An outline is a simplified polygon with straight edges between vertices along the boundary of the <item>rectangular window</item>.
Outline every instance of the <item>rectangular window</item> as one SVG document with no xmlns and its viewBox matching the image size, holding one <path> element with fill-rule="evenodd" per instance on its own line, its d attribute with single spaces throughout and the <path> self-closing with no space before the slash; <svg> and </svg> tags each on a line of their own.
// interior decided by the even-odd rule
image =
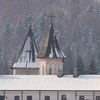
<svg viewBox="0 0 100 100">
<path fill-rule="evenodd" d="M 96 100 L 100 100 L 100 96 L 96 96 Z"/>
<path fill-rule="evenodd" d="M 61 98 L 61 100 L 67 100 L 66 95 L 62 95 Z"/>
<path fill-rule="evenodd" d="M 0 96 L 0 100 L 4 100 L 4 96 Z"/>
<path fill-rule="evenodd" d="M 50 67 L 49 71 L 49 75 L 53 74 L 52 73 L 52 69 Z"/>
<path fill-rule="evenodd" d="M 16 96 L 15 95 L 14 100 L 20 100 L 20 96 Z"/>
<path fill-rule="evenodd" d="M 27 96 L 27 100 L 32 100 L 32 96 Z"/>
<path fill-rule="evenodd" d="M 50 96 L 45 96 L 45 100 L 50 100 Z"/>
<path fill-rule="evenodd" d="M 84 96 L 79 96 L 79 100 L 84 100 L 85 99 Z"/>
</svg>

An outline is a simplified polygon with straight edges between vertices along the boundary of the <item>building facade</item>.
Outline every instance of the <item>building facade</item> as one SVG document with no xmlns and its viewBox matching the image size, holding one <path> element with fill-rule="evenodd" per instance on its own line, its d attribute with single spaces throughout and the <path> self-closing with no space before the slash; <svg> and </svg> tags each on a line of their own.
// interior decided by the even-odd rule
<svg viewBox="0 0 100 100">
<path fill-rule="evenodd" d="M 100 100 L 100 91 L 0 91 L 0 100 L 4 100 L 3 98 L 5 98 L 5 100 L 96 100 Z"/>
<path fill-rule="evenodd" d="M 100 75 L 82 75 L 76 78 L 75 78 L 71 75 L 67 75 L 60 78 L 55 75 L 7 75 L 2 75 L 4 76 L 0 76 L 0 100 L 100 100 Z"/>
</svg>

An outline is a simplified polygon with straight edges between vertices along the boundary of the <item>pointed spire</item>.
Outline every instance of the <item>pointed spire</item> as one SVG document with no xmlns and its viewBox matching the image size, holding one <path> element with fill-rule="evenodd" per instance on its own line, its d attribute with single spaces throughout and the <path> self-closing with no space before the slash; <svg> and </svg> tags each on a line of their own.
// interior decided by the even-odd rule
<svg viewBox="0 0 100 100">
<path fill-rule="evenodd" d="M 21 63 L 22 61 L 22 63 L 25 62 L 29 63 L 30 62 L 35 62 L 37 54 L 38 54 L 38 52 L 36 44 L 33 33 L 32 29 L 31 20 L 31 16 L 30 19 L 29 24 L 30 22 L 28 33 L 25 39 L 24 43 L 22 47 L 22 49 L 20 53 L 19 61 L 17 61 Z"/>
<path fill-rule="evenodd" d="M 43 47 L 38 56 L 38 58 L 44 58 L 42 57 L 50 58 L 57 57 L 61 58 L 65 57 L 59 46 L 56 36 L 54 33 L 54 30 L 52 22 L 52 16 L 53 18 L 52 14 L 50 17 L 51 21 L 50 30 L 46 37 L 44 42 Z"/>
</svg>

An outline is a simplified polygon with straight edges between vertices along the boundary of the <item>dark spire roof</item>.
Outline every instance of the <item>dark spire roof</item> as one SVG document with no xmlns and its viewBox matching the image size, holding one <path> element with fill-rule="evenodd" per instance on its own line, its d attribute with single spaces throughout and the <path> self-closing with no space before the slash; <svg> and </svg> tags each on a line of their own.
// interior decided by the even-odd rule
<svg viewBox="0 0 100 100">
<path fill-rule="evenodd" d="M 27 36 L 26 37 L 23 45 L 20 53 L 19 61 L 17 61 L 21 63 L 22 61 L 22 63 L 27 62 L 25 63 L 31 62 L 35 62 L 37 54 L 38 54 L 38 52 L 36 44 L 33 33 L 31 26 L 31 21 L 30 24 Z"/>
<path fill-rule="evenodd" d="M 38 56 L 36 57 L 40 58 L 47 57 L 45 58 L 50 58 L 57 57 L 61 58 L 65 57 L 59 46 L 56 36 L 55 34 L 54 36 L 54 29 L 52 24 L 52 20 L 51 23 L 50 30 L 46 37 L 42 48 Z"/>
</svg>

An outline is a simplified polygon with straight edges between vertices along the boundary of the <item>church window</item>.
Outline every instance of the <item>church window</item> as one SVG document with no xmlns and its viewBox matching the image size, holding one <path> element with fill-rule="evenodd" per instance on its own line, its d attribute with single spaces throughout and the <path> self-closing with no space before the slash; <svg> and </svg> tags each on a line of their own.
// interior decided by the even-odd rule
<svg viewBox="0 0 100 100">
<path fill-rule="evenodd" d="M 66 95 L 62 95 L 61 98 L 61 100 L 67 100 L 66 97 Z"/>
<path fill-rule="evenodd" d="M 27 100 L 32 100 L 32 96 L 27 96 Z"/>
<path fill-rule="evenodd" d="M 4 100 L 4 96 L 0 96 L 0 100 Z"/>
<path fill-rule="evenodd" d="M 20 96 L 16 96 L 15 95 L 14 100 L 20 100 Z"/>
<path fill-rule="evenodd" d="M 44 65 L 42 68 L 43 72 L 43 76 L 44 74 Z"/>
<path fill-rule="evenodd" d="M 84 96 L 79 96 L 79 100 L 85 100 Z"/>
<path fill-rule="evenodd" d="M 96 96 L 96 100 L 100 100 L 100 96 Z"/>
<path fill-rule="evenodd" d="M 52 73 L 52 69 L 50 67 L 49 72 L 50 76 Z"/>
<path fill-rule="evenodd" d="M 45 100 L 50 100 L 50 96 L 45 96 Z"/>
</svg>

